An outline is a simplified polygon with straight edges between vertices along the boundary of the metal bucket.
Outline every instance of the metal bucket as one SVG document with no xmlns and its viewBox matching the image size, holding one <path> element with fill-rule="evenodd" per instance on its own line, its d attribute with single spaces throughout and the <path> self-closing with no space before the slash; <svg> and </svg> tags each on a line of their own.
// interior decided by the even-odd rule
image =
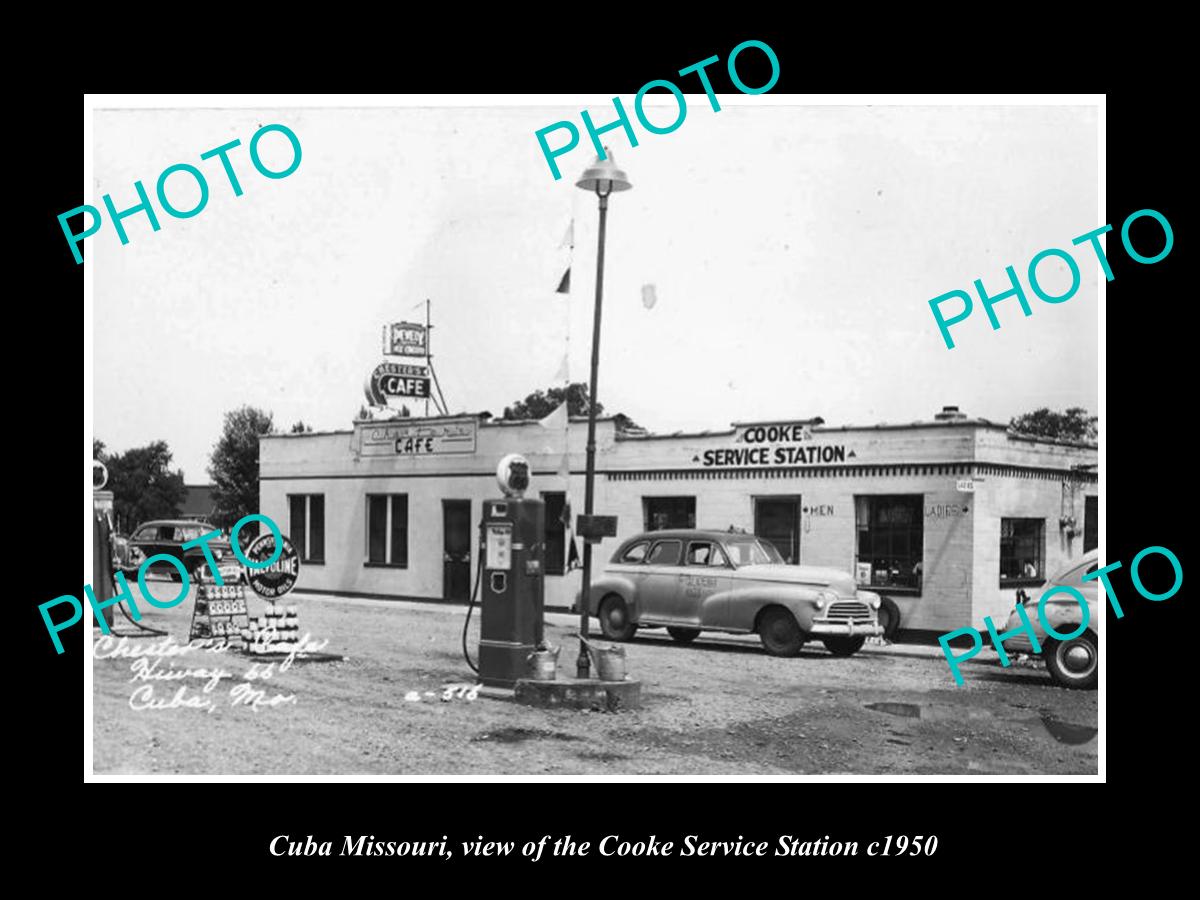
<svg viewBox="0 0 1200 900">
<path fill-rule="evenodd" d="M 532 680 L 547 681 L 556 680 L 557 657 L 561 648 L 556 647 L 548 649 L 535 651 L 526 658 Z"/>
<path fill-rule="evenodd" d="M 626 677 L 625 664 L 625 648 L 613 645 L 592 644 L 588 643 L 588 647 L 595 664 L 597 676 L 602 681 L 624 681 Z"/>
</svg>

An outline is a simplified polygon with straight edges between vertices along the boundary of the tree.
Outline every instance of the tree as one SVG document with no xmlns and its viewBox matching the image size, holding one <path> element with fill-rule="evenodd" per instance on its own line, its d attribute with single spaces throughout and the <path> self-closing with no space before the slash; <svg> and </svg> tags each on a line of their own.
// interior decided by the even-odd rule
<svg viewBox="0 0 1200 900">
<path fill-rule="evenodd" d="M 172 454 L 166 442 L 160 440 L 139 448 L 133 448 L 122 454 L 109 454 L 102 457 L 110 475 L 106 488 L 114 493 L 114 512 L 118 530 L 129 532 L 142 522 L 158 518 L 169 518 L 178 516 L 187 493 L 182 470 L 171 471 Z M 93 441 L 94 452 L 102 453 L 104 449 L 102 442 Z"/>
<path fill-rule="evenodd" d="M 1043 407 L 1034 411 L 1013 418 L 1008 426 L 1011 431 L 1026 435 L 1066 441 L 1095 443 L 1098 439 L 1097 422 L 1099 417 L 1089 416 L 1086 409 L 1078 407 L 1070 408 L 1061 413 Z"/>
<path fill-rule="evenodd" d="M 304 423 L 301 419 L 291 426 L 290 433 L 292 434 L 311 433 L 313 430 L 312 426 Z"/>
<path fill-rule="evenodd" d="M 105 461 L 106 459 L 105 453 L 106 449 L 104 442 L 94 438 L 93 441 L 93 454 L 92 458 L 95 460 Z"/>
<path fill-rule="evenodd" d="M 556 386 L 545 391 L 539 390 L 529 395 L 523 400 L 505 407 L 503 418 L 510 420 L 543 419 L 552 412 L 566 399 L 569 415 L 582 417 L 588 414 L 589 395 L 587 383 L 573 382 L 566 387 Z M 619 430 L 635 430 L 639 428 L 633 420 L 621 412 L 613 416 Z M 596 402 L 596 416 L 603 415 L 604 408 L 602 403 Z"/>
<path fill-rule="evenodd" d="M 212 452 L 208 472 L 213 482 L 213 497 L 216 509 L 214 524 L 227 529 L 246 515 L 258 512 L 259 498 L 259 436 L 275 433 L 272 414 L 248 405 L 225 414 L 223 432 Z M 241 534 L 252 532 L 248 526 Z"/>
</svg>

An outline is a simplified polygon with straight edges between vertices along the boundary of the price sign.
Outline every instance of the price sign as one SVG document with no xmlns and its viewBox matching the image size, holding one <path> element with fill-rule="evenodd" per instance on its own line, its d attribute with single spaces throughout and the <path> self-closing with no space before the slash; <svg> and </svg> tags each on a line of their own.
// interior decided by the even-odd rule
<svg viewBox="0 0 1200 900">
<path fill-rule="evenodd" d="M 237 637 L 250 626 L 244 586 L 228 584 L 220 585 L 202 583 L 199 587 L 188 640 L 219 637 Z"/>
</svg>

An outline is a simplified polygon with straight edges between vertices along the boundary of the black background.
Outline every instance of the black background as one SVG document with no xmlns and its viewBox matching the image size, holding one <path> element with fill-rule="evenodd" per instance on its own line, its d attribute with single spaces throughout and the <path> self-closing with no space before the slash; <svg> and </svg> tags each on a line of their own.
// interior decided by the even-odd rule
<svg viewBox="0 0 1200 900">
<path fill-rule="evenodd" d="M 211 56 L 93 69 L 70 84 L 63 76 L 18 111 L 26 144 L 20 215 L 10 215 L 10 264 L 25 287 L 10 294 L 16 363 L 8 437 L 11 493 L 10 561 L 21 568 L 20 591 L 10 601 L 27 664 L 9 670 L 24 726 L 8 736 L 26 787 L 33 790 L 26 828 L 36 843 L 60 855 L 69 842 L 89 863 L 105 859 L 131 890 L 148 877 L 173 878 L 207 870 L 213 857 L 261 870 L 273 885 L 322 872 L 388 877 L 386 884 L 415 890 L 414 872 L 471 882 L 498 870 L 522 878 L 491 881 L 499 889 L 575 891 L 579 883 L 543 877 L 556 871 L 616 876 L 639 867 L 651 878 L 708 878 L 715 869 L 749 878 L 769 874 L 825 880 L 842 887 L 897 884 L 896 875 L 965 876 L 964 881 L 930 881 L 930 889 L 1033 889 L 1074 871 L 1104 868 L 1095 845 L 1108 839 L 1125 854 L 1152 837 L 1160 860 L 1173 837 L 1157 818 L 1189 771 L 1190 680 L 1186 589 L 1157 605 L 1137 597 L 1127 575 L 1131 557 L 1149 544 L 1170 547 L 1190 572 L 1182 518 L 1190 509 L 1185 449 L 1190 443 L 1189 313 L 1195 299 L 1180 286 L 1195 257 L 1190 242 L 1193 207 L 1184 202 L 1187 108 L 1174 93 L 1168 53 L 1138 59 L 1136 48 L 1111 65 L 1091 51 L 1078 21 L 997 22 L 917 45 L 897 23 L 859 22 L 855 30 L 784 21 L 765 27 L 720 21 L 654 37 L 623 8 L 596 9 L 590 26 L 535 20 L 539 33 L 501 38 L 500 22 L 470 22 L 479 37 L 413 26 L 362 44 L 369 22 L 339 23 L 318 41 L 265 27 L 238 41 L 218 39 Z M 1107 621 L 1106 785 L 1004 782 L 643 784 L 601 783 L 319 785 L 201 784 L 83 785 L 82 660 L 73 629 L 66 654 L 55 656 L 36 605 L 61 594 L 79 594 L 80 481 L 86 482 L 90 439 L 73 419 L 84 376 L 75 313 L 82 299 L 82 276 L 59 229 L 56 214 L 97 198 L 80 196 L 83 91 L 328 91 L 598 93 L 628 98 L 644 83 L 715 54 L 723 61 L 709 70 L 718 96 L 734 93 L 723 65 L 729 50 L 747 37 L 766 41 L 778 53 L 782 76 L 772 92 L 1107 92 L 1107 247 L 1115 278 L 1107 286 L 1107 417 L 1100 422 L 1106 459 L 1107 560 L 1126 564 L 1112 579 L 1127 615 Z M 520 858 L 415 862 L 391 859 L 271 858 L 266 845 L 278 834 L 337 841 L 341 835 L 374 834 L 377 839 L 524 840 L 567 834 L 594 842 L 604 836 L 770 840 L 780 833 L 867 842 L 890 834 L 937 834 L 940 844 L 933 858 L 668 860 L 546 859 L 534 866 Z M 1127 214 L 1147 207 L 1162 212 L 1174 228 L 1175 248 L 1161 264 L 1139 266 L 1122 250 L 1118 231 Z M 738 59 L 743 81 L 754 86 L 767 80 L 753 50 Z M 1160 589 L 1170 573 L 1161 558 L 1142 571 L 1148 585 Z M 744 881 L 749 889 L 800 890 L 799 881 Z M 1135 247 L 1156 247 L 1151 228 L 1134 230 Z M 594 888 L 626 892 L 628 883 L 595 879 Z M 98 370 L 114 348 L 100 347 L 94 361 Z"/>
</svg>

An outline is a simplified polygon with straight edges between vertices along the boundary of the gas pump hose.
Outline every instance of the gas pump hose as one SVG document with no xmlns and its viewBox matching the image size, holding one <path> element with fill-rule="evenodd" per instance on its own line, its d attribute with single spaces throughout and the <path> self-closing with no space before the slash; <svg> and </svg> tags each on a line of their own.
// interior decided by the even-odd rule
<svg viewBox="0 0 1200 900">
<path fill-rule="evenodd" d="M 480 552 L 475 584 L 471 594 L 462 632 L 462 649 L 464 658 L 471 669 L 478 675 L 479 670 L 477 665 L 470 659 L 467 641 L 467 635 L 473 609 L 475 605 L 482 580 L 484 563 L 483 554 Z"/>
</svg>

